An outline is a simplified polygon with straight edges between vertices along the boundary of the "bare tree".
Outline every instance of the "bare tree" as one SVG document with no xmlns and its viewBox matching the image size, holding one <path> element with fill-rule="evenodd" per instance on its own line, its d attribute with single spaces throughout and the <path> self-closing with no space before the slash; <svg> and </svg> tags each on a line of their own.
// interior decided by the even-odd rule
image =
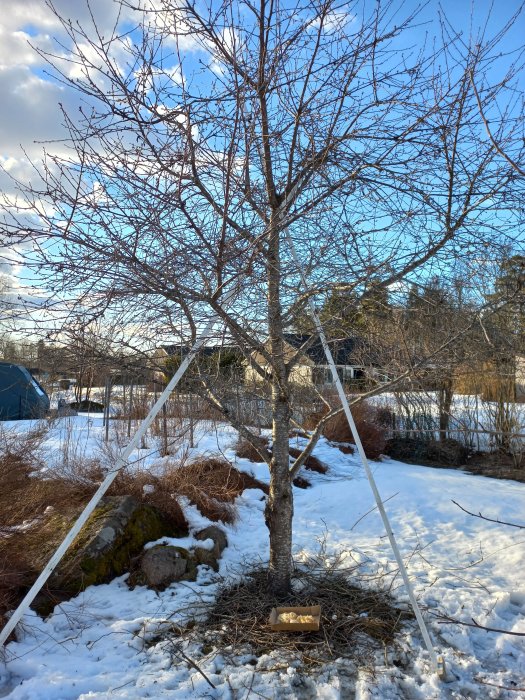
<svg viewBox="0 0 525 700">
<path fill-rule="evenodd" d="M 5 215 L 8 233 L 32 240 L 38 252 L 40 269 L 50 287 L 82 302 L 88 298 L 94 314 L 124 312 L 136 335 L 139 327 L 167 330 L 186 343 L 197 336 L 204 320 L 214 313 L 270 390 L 273 452 L 269 456 L 257 433 L 236 419 L 219 392 L 204 381 L 200 390 L 268 460 L 271 478 L 266 517 L 270 533 L 270 583 L 276 594 L 286 591 L 290 583 L 293 503 L 292 480 L 322 432 L 322 420 L 303 453 L 290 464 L 291 372 L 299 356 L 285 353 L 284 333 L 303 310 L 308 297 L 346 290 L 362 297 L 372 276 L 376 292 L 455 255 L 473 255 L 490 241 L 494 248 L 516 233 L 519 213 L 514 205 L 519 194 L 513 170 L 481 135 L 479 101 L 490 93 L 474 93 L 470 75 L 485 76 L 488 84 L 501 34 L 494 38 L 475 36 L 470 43 L 452 34 L 444 22 L 434 44 L 402 48 L 419 40 L 416 14 L 401 19 L 397 2 L 298 1 L 292 5 L 269 0 L 195 4 L 189 0 L 162 0 L 135 8 L 131 0 L 119 0 L 123 11 L 135 10 L 136 26 L 125 31 L 83 27 L 61 16 L 63 46 L 54 56 L 46 54 L 59 80 L 79 91 L 83 100 L 79 115 L 62 114 L 69 133 L 70 157 L 48 154 L 41 174 L 46 186 L 22 191 L 26 203 Z M 303 290 L 284 233 L 290 234 L 311 284 Z M 510 84 L 518 66 L 511 66 L 501 84 L 491 84 L 491 100 Z M 27 225 L 26 213 L 39 213 L 39 225 Z M 501 146 L 512 152 L 512 136 Z M 489 212 L 497 206 L 498 222 Z"/>
</svg>

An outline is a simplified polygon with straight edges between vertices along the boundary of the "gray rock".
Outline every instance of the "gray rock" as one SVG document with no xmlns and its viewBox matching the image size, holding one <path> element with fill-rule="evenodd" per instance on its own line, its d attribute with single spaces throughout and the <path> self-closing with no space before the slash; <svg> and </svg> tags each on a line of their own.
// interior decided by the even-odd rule
<svg viewBox="0 0 525 700">
<path fill-rule="evenodd" d="M 212 539 L 214 541 L 219 557 L 228 544 L 228 541 L 225 532 L 217 526 L 211 525 L 198 532 L 194 537 L 198 540 Z"/>
<path fill-rule="evenodd" d="M 203 549 L 205 548 L 196 547 L 194 550 L 194 558 L 196 563 L 206 565 L 210 567 L 215 571 L 219 570 L 218 558 L 213 550 Z"/>
<path fill-rule="evenodd" d="M 43 593 L 35 601 L 33 608 L 42 614 L 50 613 L 57 601 L 67 599 L 93 584 L 105 583 L 129 570 L 131 561 L 142 554 L 144 545 L 167 535 L 177 534 L 154 507 L 142 504 L 130 496 L 115 496 L 102 499 L 65 556 L 50 578 L 48 586 L 51 596 Z M 57 513 L 51 513 L 42 529 L 42 540 L 39 550 L 33 557 L 36 568 L 42 568 L 74 521 Z"/>
<path fill-rule="evenodd" d="M 218 572 L 219 566 L 218 561 L 221 557 L 223 551 L 226 547 L 228 543 L 226 535 L 221 528 L 212 525 L 205 528 L 195 535 L 195 539 L 202 541 L 209 539 L 213 539 L 214 545 L 212 549 L 208 549 L 197 547 L 195 548 L 194 555 L 196 562 L 200 564 L 206 564 Z"/>
<path fill-rule="evenodd" d="M 163 545 L 158 545 L 146 551 L 141 560 L 141 568 L 144 575 L 146 584 L 152 587 L 166 586 L 175 581 L 179 580 L 185 576 L 187 570 L 188 558 L 182 555 L 187 553 L 181 548 Z"/>
<path fill-rule="evenodd" d="M 127 529 L 131 526 L 143 507 L 137 500 L 130 496 L 107 497 L 103 499 L 92 517 L 97 516 L 100 508 L 100 515 L 105 514 L 101 518 L 92 537 L 85 547 L 85 556 L 98 558 L 114 545 L 117 539 L 126 533 Z M 142 523 L 139 529 L 148 529 L 146 523 Z M 153 510 L 150 514 L 154 517 Z M 141 534 L 137 533 L 139 538 Z"/>
</svg>

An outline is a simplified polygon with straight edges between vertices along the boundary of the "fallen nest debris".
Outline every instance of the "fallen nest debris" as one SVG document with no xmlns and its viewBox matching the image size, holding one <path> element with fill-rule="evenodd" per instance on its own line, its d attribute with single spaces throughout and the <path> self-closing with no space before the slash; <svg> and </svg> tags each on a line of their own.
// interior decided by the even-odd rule
<svg viewBox="0 0 525 700">
<path fill-rule="evenodd" d="M 386 592 L 361 588 L 350 583 L 347 573 L 331 570 L 297 570 L 293 578 L 293 593 L 283 600 L 278 601 L 280 605 L 295 606 L 322 605 L 320 630 L 293 633 L 272 629 L 268 622 L 270 613 L 276 604 L 275 598 L 268 590 L 267 570 L 252 570 L 240 583 L 223 587 L 208 613 L 185 630 L 179 629 L 170 633 L 201 641 L 204 654 L 216 649 L 233 656 L 250 653 L 257 657 L 276 651 L 299 659 L 306 668 L 345 658 L 363 665 L 370 661 L 376 652 L 394 646 L 396 634 L 400 632 L 404 622 L 413 619 L 412 613 L 398 608 Z"/>
</svg>

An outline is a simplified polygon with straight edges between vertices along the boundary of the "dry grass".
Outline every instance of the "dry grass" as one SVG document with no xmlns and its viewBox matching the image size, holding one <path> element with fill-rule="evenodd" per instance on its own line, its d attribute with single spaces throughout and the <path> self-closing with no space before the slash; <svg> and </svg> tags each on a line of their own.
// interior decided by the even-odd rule
<svg viewBox="0 0 525 700">
<path fill-rule="evenodd" d="M 160 475 L 155 475 L 149 472 L 134 474 L 122 473 L 116 480 L 110 491 L 111 495 L 124 494 L 131 494 L 156 507 L 176 524 L 188 527 L 176 496 L 184 496 L 199 509 L 202 514 L 210 520 L 231 523 L 236 519 L 234 501 L 246 488 L 258 488 L 267 493 L 267 486 L 253 477 L 237 470 L 226 459 L 208 458 L 181 466 L 177 463 L 168 463 Z M 145 485 L 153 488 L 144 490 Z"/>
<path fill-rule="evenodd" d="M 2 546 L 0 553 L 0 627 L 4 626 L 8 619 L 7 612 L 15 608 L 23 597 L 34 581 L 39 572 L 34 571 L 23 557 L 21 557 L 19 552 L 6 552 Z"/>
<path fill-rule="evenodd" d="M 224 586 L 205 618 L 188 633 L 194 639 L 205 638 L 208 644 L 219 648 L 223 655 L 226 649 L 232 655 L 251 653 L 257 657 L 276 650 L 286 659 L 299 658 L 305 666 L 314 666 L 340 659 L 351 659 L 362 664 L 370 660 L 375 652 L 393 644 L 405 620 L 411 619 L 411 614 L 396 607 L 392 598 L 383 591 L 365 589 L 352 584 L 349 573 L 331 569 L 303 569 L 295 572 L 292 586 L 300 592 L 290 594 L 287 598 L 278 600 L 269 592 L 267 570 L 257 569 L 247 573 L 239 584 Z M 281 632 L 272 630 L 269 625 L 270 610 L 277 605 L 314 605 L 321 604 L 321 625 L 318 632 Z"/>
<path fill-rule="evenodd" d="M 225 522 L 233 522 L 235 518 L 234 500 L 248 488 L 258 488 L 267 494 L 268 490 L 267 485 L 259 481 L 252 476 L 237 470 L 227 460 L 213 458 L 194 462 L 179 470 L 174 473 L 175 483 L 179 493 L 186 496 L 190 501 L 196 505 L 203 514 L 211 520 L 221 520 Z"/>
<path fill-rule="evenodd" d="M 0 452 L 0 625 L 6 621 L 6 612 L 16 606 L 40 572 L 42 553 L 45 549 L 47 538 L 45 532 L 46 524 L 56 513 L 71 515 L 79 511 L 97 487 L 78 472 L 75 479 L 53 472 L 46 472 L 43 477 L 38 471 L 44 466 L 41 448 L 47 429 L 40 425 L 37 430 L 22 435 L 2 430 Z"/>
<path fill-rule="evenodd" d="M 41 427 L 23 435 L 3 432 L 1 436 L 0 457 L 0 535 L 8 535 L 14 526 L 19 526 L 26 521 L 32 521 L 42 516 L 47 507 L 58 508 L 67 505 L 72 508 L 83 502 L 93 493 L 95 486 L 90 479 L 85 465 L 79 465 L 74 474 L 57 471 L 41 472 L 44 464 L 41 448 L 45 433 Z"/>
<path fill-rule="evenodd" d="M 352 414 L 367 457 L 371 459 L 377 459 L 384 452 L 387 436 L 387 427 L 389 423 L 389 412 L 375 406 L 362 402 L 351 407 Z M 329 440 L 336 443 L 355 443 L 345 416 L 342 412 L 327 422 L 322 434 Z M 326 412 L 311 414 L 305 423 L 306 429 L 313 429 Z"/>
<path fill-rule="evenodd" d="M 38 575 L 43 562 L 52 552 L 56 537 L 60 538 L 60 527 L 77 516 L 96 489 L 105 474 L 96 462 L 70 463 L 50 471 L 41 471 L 45 463 L 40 450 L 46 431 L 39 431 L 23 435 L 2 433 L 0 449 L 0 625 L 5 619 L 6 612 L 14 608 Z M 109 491 L 110 495 L 132 495 L 139 501 L 156 507 L 176 532 L 187 533 L 188 525 L 177 496 L 184 496 L 197 506 L 203 515 L 214 521 L 233 522 L 236 516 L 234 499 L 247 488 L 259 488 L 266 492 L 268 487 L 249 475 L 239 472 L 228 461 L 217 459 L 206 459 L 184 466 L 169 464 L 160 476 L 145 472 L 130 473 L 124 472 L 119 475 Z"/>
</svg>

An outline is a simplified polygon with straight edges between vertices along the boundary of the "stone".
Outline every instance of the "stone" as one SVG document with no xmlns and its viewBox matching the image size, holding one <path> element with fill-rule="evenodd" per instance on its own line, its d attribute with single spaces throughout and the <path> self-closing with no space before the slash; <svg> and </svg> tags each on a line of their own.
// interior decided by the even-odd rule
<svg viewBox="0 0 525 700">
<path fill-rule="evenodd" d="M 181 548 L 167 545 L 158 545 L 146 551 L 141 560 L 141 568 L 146 584 L 155 588 L 164 587 L 175 581 L 181 580 L 186 575 L 188 560 L 188 555 L 186 551 Z"/>
<path fill-rule="evenodd" d="M 213 550 L 210 550 L 199 547 L 194 548 L 194 556 L 196 564 L 202 564 L 211 567 L 214 571 L 218 571 L 219 567 L 218 558 Z"/>
<path fill-rule="evenodd" d="M 211 525 L 198 532 L 195 536 L 195 539 L 202 541 L 208 539 L 212 539 L 215 545 L 215 547 L 219 556 L 228 545 L 228 541 L 225 532 L 217 526 Z"/>
<path fill-rule="evenodd" d="M 173 530 L 156 508 L 141 503 L 131 496 L 114 496 L 103 498 L 50 578 L 47 587 L 51 598 L 45 593 L 39 596 L 33 607 L 38 613 L 47 614 L 53 609 L 55 603 L 75 595 L 90 585 L 105 583 L 129 570 L 131 561 L 142 554 L 145 543 L 164 537 L 183 534 Z M 34 553 L 35 568 L 42 568 L 76 519 L 53 512 L 43 526 L 40 551 Z"/>
<path fill-rule="evenodd" d="M 213 548 L 209 549 L 201 547 L 196 547 L 194 553 L 195 560 L 199 564 L 206 564 L 218 572 L 219 566 L 218 561 L 221 557 L 223 551 L 226 547 L 228 543 L 226 535 L 222 529 L 216 526 L 211 525 L 198 532 L 195 536 L 196 539 L 202 541 L 209 539 L 213 540 Z"/>
</svg>

